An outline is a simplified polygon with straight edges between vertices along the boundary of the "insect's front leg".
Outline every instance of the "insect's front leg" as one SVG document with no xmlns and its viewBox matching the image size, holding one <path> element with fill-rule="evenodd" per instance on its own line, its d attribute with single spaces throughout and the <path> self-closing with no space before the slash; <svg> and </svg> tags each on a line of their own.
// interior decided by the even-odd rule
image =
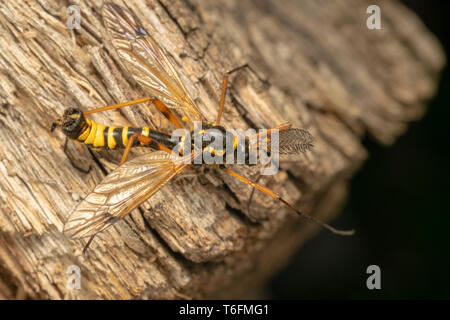
<svg viewBox="0 0 450 320">
<path fill-rule="evenodd" d="M 72 166 L 84 173 L 89 173 L 92 167 L 91 165 L 85 166 L 80 165 L 73 159 L 71 154 L 69 151 L 68 142 L 69 144 L 69 139 L 70 138 L 66 137 L 63 149 L 64 154 L 66 155 L 70 162 Z"/>
</svg>

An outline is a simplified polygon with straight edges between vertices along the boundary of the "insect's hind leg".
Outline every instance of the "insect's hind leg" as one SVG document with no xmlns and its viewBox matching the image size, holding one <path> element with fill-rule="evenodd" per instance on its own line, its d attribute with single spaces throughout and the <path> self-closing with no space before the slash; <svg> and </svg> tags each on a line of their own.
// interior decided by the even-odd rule
<svg viewBox="0 0 450 320">
<path fill-rule="evenodd" d="M 285 200 L 279 195 L 271 190 L 261 185 L 242 176 L 235 172 L 230 169 L 223 166 L 222 169 L 227 173 L 241 181 L 255 188 L 276 200 L 280 201 L 286 206 L 297 213 L 301 217 L 308 219 L 318 224 L 332 232 L 339 235 L 348 236 L 354 234 L 354 230 L 350 230 L 346 231 L 342 230 L 338 230 L 329 225 L 322 221 L 317 219 L 314 217 L 303 213 Z"/>
</svg>

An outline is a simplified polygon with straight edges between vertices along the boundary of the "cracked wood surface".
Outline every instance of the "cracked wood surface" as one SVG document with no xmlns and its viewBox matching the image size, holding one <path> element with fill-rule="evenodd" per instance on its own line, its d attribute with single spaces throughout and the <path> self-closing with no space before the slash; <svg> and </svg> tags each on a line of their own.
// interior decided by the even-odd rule
<svg viewBox="0 0 450 320">
<path fill-rule="evenodd" d="M 142 97 L 146 94 L 123 69 L 105 34 L 100 15 L 101 1 L 80 1 L 81 30 L 66 29 L 68 1 L 7 1 L 0 3 L 0 237 L 0 298 L 26 297 L 59 299 L 66 298 L 161 298 L 245 297 L 250 290 L 259 286 L 286 263 L 293 252 L 319 229 L 257 192 L 249 212 L 247 203 L 252 189 L 222 173 L 212 172 L 209 179 L 181 179 L 168 184 L 149 201 L 95 239 L 87 256 L 80 255 L 84 242 L 67 240 L 60 232 L 72 208 L 119 162 L 120 151 L 92 151 L 69 141 L 67 155 L 63 152 L 64 138 L 61 132 L 50 134 L 51 122 L 69 106 L 87 109 Z M 316 140 L 313 150 L 282 165 L 279 175 L 263 177 L 260 181 L 308 213 L 328 221 L 338 213 L 345 200 L 349 180 L 368 155 L 360 142 L 366 134 L 387 146 L 406 130 L 409 122 L 420 118 L 425 110 L 425 102 L 433 95 L 444 59 L 440 46 L 415 15 L 395 1 L 378 1 L 382 14 L 382 30 L 367 30 L 366 9 L 372 2 L 364 0 L 340 1 L 238 0 L 132 1 L 126 3 L 160 45 L 168 52 L 188 91 L 210 121 L 216 118 L 221 77 L 224 72 L 248 61 L 255 72 L 244 70 L 233 77 L 226 103 L 223 124 L 231 128 L 269 127 L 289 120 L 296 127 L 309 130 Z M 172 128 L 151 104 L 93 115 L 94 120 L 117 125 L 149 125 L 159 128 Z M 81 267 L 82 290 L 66 289 L 67 269 L 71 264 Z M 245 176 L 254 177 L 257 172 L 254 168 L 234 167 Z M 68 157 L 82 168 L 91 169 L 87 174 L 73 167 Z"/>
</svg>

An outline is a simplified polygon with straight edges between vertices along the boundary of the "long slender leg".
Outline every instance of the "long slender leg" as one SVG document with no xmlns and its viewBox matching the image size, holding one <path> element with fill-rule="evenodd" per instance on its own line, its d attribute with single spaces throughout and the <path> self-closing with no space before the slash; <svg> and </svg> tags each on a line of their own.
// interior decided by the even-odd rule
<svg viewBox="0 0 450 320">
<path fill-rule="evenodd" d="M 223 77 L 222 83 L 222 87 L 221 96 L 219 104 L 219 109 L 215 125 L 219 125 L 223 111 L 226 95 L 227 88 L 228 84 L 228 77 L 233 73 L 246 67 L 248 67 L 248 64 L 243 64 L 245 65 L 240 66 L 225 73 Z"/>
<path fill-rule="evenodd" d="M 116 109 L 125 107 L 136 104 L 147 102 L 152 102 L 161 113 L 171 122 L 178 128 L 183 128 L 183 127 L 176 117 L 164 103 L 158 99 L 149 97 L 142 98 L 118 104 L 111 105 L 90 110 L 83 112 L 84 115 Z"/>
<path fill-rule="evenodd" d="M 172 154 L 172 150 L 155 140 L 143 135 L 140 133 L 135 133 L 129 138 L 121 160 L 120 165 L 122 165 L 127 159 L 130 151 L 132 147 L 135 140 L 136 139 L 143 145 L 147 146 L 151 144 L 153 142 L 157 148 L 158 150 L 162 150 Z"/>
<path fill-rule="evenodd" d="M 164 103 L 158 99 L 155 98 L 153 102 L 153 103 L 160 112 L 171 122 L 178 128 L 183 128 L 182 124 L 179 121 L 176 117 Z"/>
<path fill-rule="evenodd" d="M 121 166 L 127 159 L 127 158 L 132 146 L 133 146 L 134 141 L 137 137 L 139 133 L 135 133 L 129 138 L 125 149 L 123 154 L 122 157 L 120 164 Z"/>
<path fill-rule="evenodd" d="M 223 170 L 227 173 L 241 181 L 249 185 L 254 187 L 262 192 L 266 194 L 274 199 L 278 200 L 286 206 L 296 212 L 298 215 L 315 222 L 320 225 L 334 233 L 340 235 L 348 236 L 354 234 L 354 230 L 342 231 L 344 230 L 338 230 L 323 222 L 309 215 L 303 213 L 297 209 L 281 197 L 281 196 L 267 188 L 252 181 L 242 176 L 228 168 L 223 167 Z"/>
<path fill-rule="evenodd" d="M 145 97 L 143 98 L 142 98 L 117 104 L 111 105 L 93 109 L 83 112 L 84 115 L 100 112 L 106 111 L 109 110 L 116 109 L 132 105 L 154 100 L 154 98 L 149 97 Z"/>
</svg>

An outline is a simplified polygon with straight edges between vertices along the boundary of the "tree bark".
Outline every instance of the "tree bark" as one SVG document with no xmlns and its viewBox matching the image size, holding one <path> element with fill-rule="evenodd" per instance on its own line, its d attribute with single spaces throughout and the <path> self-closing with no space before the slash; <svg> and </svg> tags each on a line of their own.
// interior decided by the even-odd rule
<svg viewBox="0 0 450 320">
<path fill-rule="evenodd" d="M 80 1 L 81 29 L 67 29 L 67 8 L 71 3 L 64 1 L 4 1 L 0 5 L 0 253 L 0 298 L 86 299 L 91 298 L 121 299 L 136 298 L 243 298 L 288 262 L 290 256 L 320 228 L 301 219 L 278 203 L 256 192 L 249 213 L 248 204 L 251 188 L 219 172 L 212 173 L 213 179 L 178 180 L 170 183 L 138 209 L 96 238 L 86 256 L 80 253 L 85 242 L 69 240 L 62 235 L 62 228 L 72 209 L 118 162 L 120 151 L 96 152 L 69 141 L 67 154 L 63 151 L 64 137 L 61 132 L 49 133 L 50 124 L 68 107 L 79 107 L 84 110 L 143 97 L 145 93 L 122 67 L 107 38 L 101 19 L 101 1 Z M 224 126 L 234 128 L 264 128 L 288 121 L 295 127 L 306 129 L 315 137 L 314 149 L 283 164 L 279 174 L 262 178 L 260 182 L 279 193 L 307 213 L 328 221 L 338 213 L 346 198 L 349 180 L 368 156 L 361 142 L 366 133 L 384 145 L 392 144 L 406 129 L 409 122 L 422 118 L 426 102 L 436 90 L 437 77 L 445 61 L 440 46 L 415 15 L 396 1 L 380 1 L 382 30 L 368 30 L 366 8 L 374 1 L 358 0 L 347 1 L 231 0 L 143 1 L 134 0 L 126 2 L 159 44 L 167 51 L 190 94 L 210 121 L 216 118 L 222 73 L 248 62 L 253 70 L 243 70 L 232 77 L 223 120 Z M 156 128 L 170 127 L 151 104 L 92 115 L 96 121 L 117 125 L 150 125 Z M 81 289 L 68 289 L 66 272 L 72 264 L 81 269 Z M 235 165 L 235 170 L 247 177 L 255 177 L 256 169 Z M 69 159 L 86 169 L 90 168 L 88 174 L 74 167 Z"/>
</svg>

